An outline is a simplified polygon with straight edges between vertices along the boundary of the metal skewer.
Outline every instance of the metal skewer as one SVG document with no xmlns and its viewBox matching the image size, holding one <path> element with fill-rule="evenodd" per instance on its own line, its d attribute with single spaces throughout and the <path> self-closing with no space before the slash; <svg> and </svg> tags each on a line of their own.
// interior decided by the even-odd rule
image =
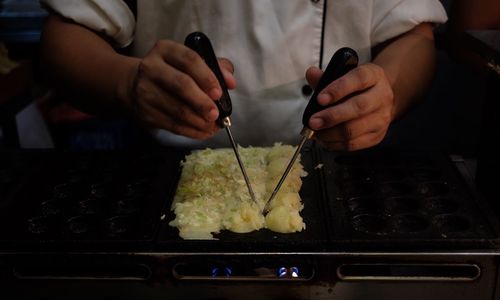
<svg viewBox="0 0 500 300">
<path fill-rule="evenodd" d="M 300 133 L 302 138 L 296 150 L 278 183 L 264 207 L 263 212 L 265 215 L 268 211 L 270 202 L 275 198 L 280 189 L 291 170 L 303 146 L 307 140 L 313 137 L 314 131 L 308 127 L 309 120 L 313 114 L 329 107 L 320 105 L 317 101 L 318 94 L 328 85 L 335 80 L 339 78 L 357 66 L 358 62 L 358 58 L 357 54 L 353 49 L 345 47 L 336 51 L 332 57 L 318 83 L 305 109 L 302 120 L 303 126 L 304 126 Z"/>
<path fill-rule="evenodd" d="M 311 138 L 314 134 L 314 131 L 306 127 L 304 127 L 301 132 L 302 138 L 299 144 L 286 169 L 272 193 L 270 197 L 266 203 L 264 207 L 264 213 L 268 213 L 269 205 L 273 199 L 274 199 L 281 187 L 291 170 L 296 160 L 299 155 L 302 148 L 306 141 Z"/>
<path fill-rule="evenodd" d="M 246 184 L 250 195 L 252 199 L 256 204 L 257 202 L 255 195 L 251 186 L 250 181 L 243 163 L 238 150 L 230 129 L 231 123 L 231 121 L 229 117 L 227 117 L 223 119 L 223 123 L 225 127 L 228 136 L 234 152 L 239 165 L 241 170 Z"/>
<path fill-rule="evenodd" d="M 217 123 L 221 128 L 225 128 L 246 184 L 251 198 L 256 204 L 257 202 L 249 178 L 239 153 L 237 145 L 233 137 L 230 129 L 231 123 L 230 116 L 232 112 L 232 104 L 225 82 L 212 46 L 210 41 L 206 35 L 200 32 L 193 32 L 186 37 L 185 41 L 185 45 L 197 52 L 202 58 L 215 75 L 222 89 L 222 94 L 219 100 L 214 102 L 219 110 L 219 115 Z"/>
</svg>

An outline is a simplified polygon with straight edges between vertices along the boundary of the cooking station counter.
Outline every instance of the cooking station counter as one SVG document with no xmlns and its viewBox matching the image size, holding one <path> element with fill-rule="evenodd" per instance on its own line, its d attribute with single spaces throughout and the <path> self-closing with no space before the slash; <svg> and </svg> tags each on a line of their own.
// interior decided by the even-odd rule
<svg viewBox="0 0 500 300">
<path fill-rule="evenodd" d="M 330 153 L 310 143 L 302 151 L 302 161 L 309 175 L 304 179 L 301 195 L 305 205 L 302 213 L 307 230 L 292 234 L 280 234 L 264 230 L 247 234 L 223 232 L 210 241 L 181 240 L 176 229 L 167 224 L 174 217 L 169 208 L 180 172 L 179 162 L 187 152 L 177 149 L 141 152 L 60 153 L 48 151 L 2 152 L 0 168 L 0 283 L 6 291 L 27 298 L 62 299 L 71 294 L 73 299 L 163 298 L 167 295 L 172 298 L 230 299 L 254 299 L 257 295 L 263 299 L 363 299 L 367 297 L 385 299 L 403 295 L 407 298 L 495 299 L 498 264 L 498 220 L 469 181 L 463 162 L 434 151 L 378 148 L 347 154 Z"/>
</svg>

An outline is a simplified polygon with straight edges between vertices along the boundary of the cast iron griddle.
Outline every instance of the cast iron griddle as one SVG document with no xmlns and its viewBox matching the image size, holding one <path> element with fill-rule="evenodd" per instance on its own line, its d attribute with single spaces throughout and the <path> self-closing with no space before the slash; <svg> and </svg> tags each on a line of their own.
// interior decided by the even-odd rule
<svg viewBox="0 0 500 300">
<path fill-rule="evenodd" d="M 483 199 L 468 187 L 447 156 L 436 152 L 378 148 L 352 153 L 331 153 L 310 143 L 302 150 L 302 162 L 309 175 L 304 178 L 300 193 L 305 205 L 302 214 L 307 230 L 291 234 L 280 234 L 265 229 L 246 234 L 238 234 L 225 231 L 216 235 L 217 240 L 201 241 L 190 241 L 179 238 L 177 229 L 167 225 L 174 217 L 170 207 L 181 170 L 180 161 L 186 154 L 186 150 L 165 148 L 138 152 L 123 151 L 68 153 L 41 151 L 2 152 L 0 170 L 0 248 L 5 249 L 23 250 L 134 251 L 216 252 L 314 252 L 360 250 L 391 250 L 488 249 L 497 247 L 496 219 L 484 206 Z"/>
<path fill-rule="evenodd" d="M 492 241 L 497 238 L 498 234 L 491 225 L 492 216 L 485 208 L 481 198 L 469 189 L 463 178 L 459 174 L 449 157 L 437 152 L 410 150 L 375 148 L 355 153 L 336 155 L 320 149 L 320 159 L 325 163 L 324 176 L 329 197 L 328 201 L 332 224 L 331 240 L 332 244 L 355 246 L 366 248 L 398 248 L 410 249 L 471 248 L 494 247 Z"/>
<path fill-rule="evenodd" d="M 74 247 L 79 250 L 81 246 L 90 245 L 104 250 L 111 246 L 126 243 L 130 245 L 143 246 L 154 241 L 157 232 L 161 214 L 177 175 L 175 171 L 180 160 L 184 155 L 181 151 L 165 150 L 147 153 L 117 151 L 103 152 L 84 152 L 78 153 L 25 151 L 17 153 L 4 153 L 4 159 L 9 156 L 18 163 L 1 165 L 0 173 L 2 182 L 8 181 L 8 189 L 2 186 L 0 202 L 2 206 L 0 213 L 0 241 L 6 246 L 34 245 L 47 249 L 52 245 Z M 17 166 L 22 163 L 22 170 Z"/>
<path fill-rule="evenodd" d="M 168 214 L 160 235 L 159 242 L 162 248 L 192 251 L 304 251 L 367 250 L 408 250 L 473 249 L 495 248 L 498 234 L 490 223 L 494 218 L 484 207 L 480 197 L 469 189 L 448 156 L 435 151 L 377 148 L 351 153 L 337 153 L 329 152 L 310 143 L 302 151 L 302 162 L 309 175 L 303 179 L 303 185 L 300 193 L 305 206 L 301 213 L 307 226 L 305 231 L 291 234 L 278 234 L 265 229 L 248 234 L 220 233 L 215 241 L 183 241 L 178 236 L 177 230 L 166 225 L 174 217 L 173 213 Z"/>
<path fill-rule="evenodd" d="M 203 241 L 183 240 L 179 237 L 177 228 L 169 226 L 168 222 L 174 219 L 175 215 L 172 211 L 168 210 L 164 223 L 160 232 L 159 243 L 161 248 L 166 249 L 184 249 L 190 251 L 215 251 L 223 249 L 229 251 L 326 251 L 328 243 L 327 224 L 325 220 L 327 208 L 324 195 L 326 191 L 324 187 L 321 183 L 321 170 L 313 168 L 317 165 L 316 153 L 312 144 L 307 144 L 303 149 L 301 155 L 301 161 L 308 176 L 302 178 L 303 182 L 300 195 L 305 205 L 304 209 L 300 213 L 306 224 L 306 230 L 291 234 L 281 234 L 265 229 L 244 234 L 239 234 L 228 231 L 224 231 L 214 236 L 217 240 L 207 240 Z M 179 172 L 183 171 L 179 168 Z"/>
</svg>

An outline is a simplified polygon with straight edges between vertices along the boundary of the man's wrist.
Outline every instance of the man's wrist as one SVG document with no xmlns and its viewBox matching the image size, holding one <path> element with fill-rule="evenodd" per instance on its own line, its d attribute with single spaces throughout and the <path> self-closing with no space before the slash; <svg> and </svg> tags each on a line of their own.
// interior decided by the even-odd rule
<svg viewBox="0 0 500 300">
<path fill-rule="evenodd" d="M 121 108 L 121 111 L 127 114 L 133 114 L 135 110 L 134 106 L 135 98 L 135 94 L 134 89 L 138 68 L 140 62 L 139 58 L 124 56 L 120 55 L 117 59 L 116 63 L 117 67 L 116 69 L 118 72 L 115 84 L 114 102 Z"/>
</svg>

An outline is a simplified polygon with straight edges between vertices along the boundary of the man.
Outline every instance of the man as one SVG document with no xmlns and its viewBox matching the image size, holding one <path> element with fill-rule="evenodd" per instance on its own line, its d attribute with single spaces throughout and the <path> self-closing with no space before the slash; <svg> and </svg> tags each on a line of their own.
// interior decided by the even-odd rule
<svg viewBox="0 0 500 300">
<path fill-rule="evenodd" d="M 41 1 L 54 11 L 45 26 L 42 39 L 42 61 L 49 72 L 57 89 L 76 95 L 75 102 L 82 109 L 95 113 L 125 112 L 152 128 L 163 129 L 156 132 L 161 141 L 169 145 L 198 146 L 227 146 L 226 136 L 220 134 L 215 123 L 218 113 L 214 102 L 222 92 L 214 75 L 196 53 L 182 45 L 184 37 L 192 31 L 202 31 L 211 38 L 216 54 L 228 59 L 219 59 L 227 86 L 232 89 L 233 111 L 233 133 L 242 145 L 268 145 L 274 142 L 296 143 L 301 126 L 301 117 L 310 93 L 306 85 L 315 86 L 322 74 L 320 67 L 324 67 L 336 49 L 347 46 L 355 49 L 360 56 L 361 65 L 327 87 L 318 95 L 318 102 L 325 107 L 340 101 L 338 105 L 327 108 L 311 117 L 309 125 L 316 133 L 315 137 L 332 150 L 357 150 L 378 144 L 384 137 L 391 122 L 403 114 L 416 101 L 428 85 L 434 70 L 434 48 L 432 24 L 446 22 L 446 14 L 438 0 L 399 0 L 329 1 L 279 0 L 233 1 L 216 0 L 206 1 L 180 1 L 172 0 L 138 1 L 137 19 L 121 0 Z M 119 55 L 114 47 L 127 46 L 133 41 L 133 56 Z"/>
</svg>

